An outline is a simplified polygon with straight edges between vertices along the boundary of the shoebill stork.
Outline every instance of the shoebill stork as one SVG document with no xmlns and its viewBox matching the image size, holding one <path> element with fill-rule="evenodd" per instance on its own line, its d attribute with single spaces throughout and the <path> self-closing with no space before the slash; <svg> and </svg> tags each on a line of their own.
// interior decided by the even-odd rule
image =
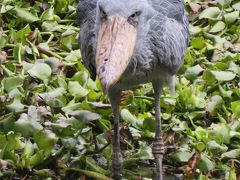
<svg viewBox="0 0 240 180">
<path fill-rule="evenodd" d="M 164 148 L 162 136 L 160 114 L 160 97 L 163 85 L 167 83 L 173 89 L 175 84 L 175 76 L 183 61 L 188 42 L 189 35 L 188 30 L 188 23 L 183 0 L 80 0 L 77 11 L 80 29 L 79 39 L 82 58 L 84 65 L 88 69 L 93 80 L 98 76 L 104 91 L 108 95 L 112 107 L 114 123 L 113 156 L 112 160 L 114 179 L 121 179 L 121 161 L 122 157 L 120 148 L 119 131 L 119 103 L 121 95 L 121 91 L 133 88 L 140 84 L 151 82 L 153 86 L 155 99 L 156 132 L 152 150 L 154 156 L 156 160 L 157 174 L 156 180 L 162 180 L 162 161 L 164 152 Z"/>
</svg>

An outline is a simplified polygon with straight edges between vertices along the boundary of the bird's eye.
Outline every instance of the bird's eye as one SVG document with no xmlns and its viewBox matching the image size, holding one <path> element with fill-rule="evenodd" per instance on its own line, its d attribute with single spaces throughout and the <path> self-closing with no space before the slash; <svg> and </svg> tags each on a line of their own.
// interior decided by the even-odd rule
<svg viewBox="0 0 240 180">
<path fill-rule="evenodd" d="M 100 8 L 100 13 L 101 19 L 102 19 L 106 20 L 107 18 L 107 14 L 103 9 L 102 7 L 98 7 Z"/>
<path fill-rule="evenodd" d="M 135 28 L 137 26 L 138 22 L 138 17 L 141 13 L 142 12 L 138 11 L 132 14 L 132 15 L 128 17 L 128 23 L 134 26 Z"/>
<path fill-rule="evenodd" d="M 136 18 L 140 15 L 140 11 L 136 11 L 138 12 L 133 13 L 129 18 L 135 19 Z"/>
</svg>

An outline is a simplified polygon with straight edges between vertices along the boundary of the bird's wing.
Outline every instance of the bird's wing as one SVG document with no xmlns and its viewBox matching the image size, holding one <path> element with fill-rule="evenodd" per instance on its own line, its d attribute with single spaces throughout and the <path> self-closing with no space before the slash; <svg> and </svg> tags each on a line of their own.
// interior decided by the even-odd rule
<svg viewBox="0 0 240 180">
<path fill-rule="evenodd" d="M 153 54 L 157 60 L 159 62 L 166 67 L 169 72 L 174 75 L 178 70 L 182 64 L 187 46 L 189 37 L 188 26 L 188 19 L 184 8 L 184 4 L 183 0 L 152 0 L 152 5 L 153 9 L 157 12 L 155 16 L 154 15 L 150 21 L 150 28 L 149 35 L 150 39 L 151 47 Z"/>
<path fill-rule="evenodd" d="M 79 22 L 80 32 L 79 39 L 81 52 L 82 56 L 82 60 L 84 65 L 89 71 L 92 79 L 94 80 L 96 79 L 96 75 L 95 58 L 96 50 L 95 43 L 96 45 L 95 26 L 95 22 L 96 12 L 97 0 L 80 0 L 77 10 L 77 18 Z"/>
<path fill-rule="evenodd" d="M 161 13 L 170 18 L 176 19 L 178 21 L 183 21 L 183 19 L 185 16 L 185 11 L 184 0 L 151 0 L 152 6 L 156 11 Z"/>
</svg>

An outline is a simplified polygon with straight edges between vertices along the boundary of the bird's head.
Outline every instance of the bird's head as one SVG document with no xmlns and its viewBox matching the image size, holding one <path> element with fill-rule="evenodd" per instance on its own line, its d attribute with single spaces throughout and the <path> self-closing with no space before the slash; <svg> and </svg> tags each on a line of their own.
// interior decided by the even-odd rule
<svg viewBox="0 0 240 180">
<path fill-rule="evenodd" d="M 144 30 L 146 23 L 150 16 L 151 16 L 152 12 L 147 0 L 99 0 L 97 6 L 96 26 L 97 42 L 96 64 L 97 68 L 97 73 L 102 85 L 105 92 L 108 92 L 108 89 L 116 83 L 117 83 L 126 69 L 134 53 L 136 45 L 138 42 L 140 31 Z"/>
</svg>

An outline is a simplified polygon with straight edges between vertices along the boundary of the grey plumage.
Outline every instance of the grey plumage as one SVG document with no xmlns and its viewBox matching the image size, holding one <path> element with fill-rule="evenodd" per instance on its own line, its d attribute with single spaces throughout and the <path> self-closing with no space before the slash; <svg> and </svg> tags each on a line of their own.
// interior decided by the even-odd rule
<svg viewBox="0 0 240 180">
<path fill-rule="evenodd" d="M 84 0 L 79 2 L 77 10 L 77 20 L 81 29 L 79 37 L 80 46 L 82 57 L 83 63 L 85 66 L 89 71 L 92 79 L 95 80 L 96 78 L 95 55 L 96 57 L 96 39 L 95 32 L 94 27 L 95 29 L 96 12 L 97 0 Z"/>
<path fill-rule="evenodd" d="M 172 79 L 182 64 L 185 52 L 187 47 L 189 34 L 188 31 L 188 22 L 185 10 L 184 9 L 184 4 L 183 0 L 142 0 L 140 1 L 132 1 L 132 7 L 134 7 L 134 3 L 140 5 L 149 7 L 144 9 L 146 12 L 144 19 L 139 21 L 138 30 L 138 35 L 134 54 L 127 69 L 123 78 L 116 84 L 116 88 L 126 89 L 131 88 L 127 85 L 129 80 L 133 79 L 133 83 L 129 83 L 133 86 L 142 83 L 151 82 L 154 78 L 158 77 L 160 81 L 171 83 Z M 95 58 L 96 54 L 96 29 L 97 0 L 80 0 L 77 11 L 79 24 L 81 29 L 79 39 L 83 62 L 85 66 L 89 71 L 91 75 L 91 78 L 95 80 L 96 76 Z M 127 8 L 130 7 L 118 8 L 126 11 L 122 12 L 116 8 L 121 5 L 125 2 L 119 3 L 119 0 L 109 0 L 106 3 L 112 4 L 116 7 L 111 13 L 118 11 L 122 16 L 131 14 Z M 142 20 L 144 24 L 140 24 Z"/>
<path fill-rule="evenodd" d="M 119 125 L 119 104 L 122 90 L 129 89 L 140 84 L 151 82 L 153 86 L 155 98 L 155 107 L 156 131 L 152 149 L 156 162 L 157 171 L 156 176 L 157 180 L 163 180 L 162 163 L 164 148 L 161 129 L 160 110 L 160 96 L 164 83 L 168 83 L 172 90 L 175 86 L 175 75 L 183 62 L 185 52 L 187 48 L 189 36 L 188 27 L 188 21 L 184 6 L 184 0 L 86 0 L 80 0 L 77 10 L 80 30 L 81 28 L 79 39 L 83 63 L 91 74 L 91 78 L 95 80 L 97 73 L 100 78 L 104 91 L 108 93 L 113 112 L 114 120 L 113 161 L 113 169 L 114 179 L 118 180 L 121 179 L 121 159 Z"/>
</svg>

